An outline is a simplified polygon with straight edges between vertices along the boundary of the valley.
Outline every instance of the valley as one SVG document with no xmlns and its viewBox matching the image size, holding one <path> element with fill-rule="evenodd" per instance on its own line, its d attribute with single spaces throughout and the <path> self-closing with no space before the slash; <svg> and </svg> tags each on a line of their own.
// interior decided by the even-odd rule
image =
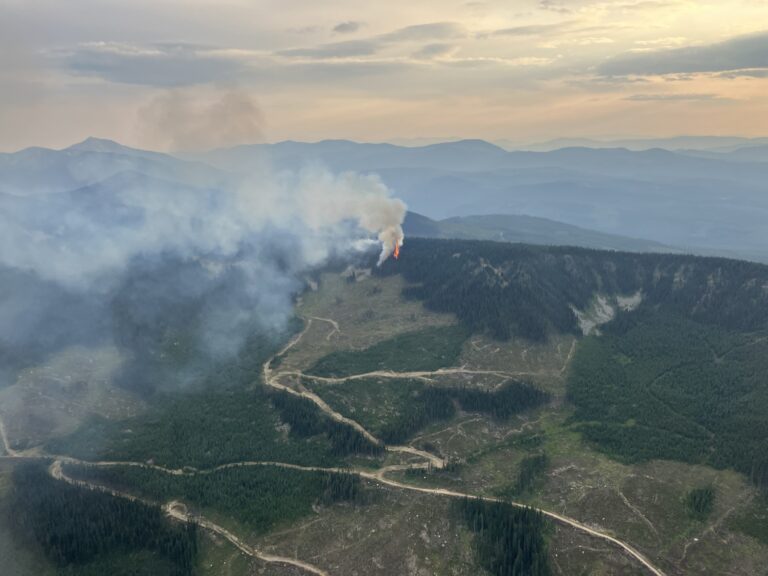
<svg viewBox="0 0 768 576">
<path fill-rule="evenodd" d="M 451 502 L 474 497 L 537 509 L 550 520 L 548 556 L 553 573 L 652 574 L 706 574 L 714 568 L 734 574 L 751 574 L 757 560 L 768 555 L 768 545 L 737 528 L 752 514 L 759 514 L 760 496 L 744 477 L 732 471 L 655 459 L 635 463 L 614 461 L 585 438 L 567 395 L 574 362 L 586 340 L 563 334 L 538 343 L 514 337 L 504 342 L 479 336 L 460 336 L 458 349 L 451 338 L 425 339 L 430 330 L 456 332 L 456 319 L 399 296 L 405 286 L 400 276 L 366 276 L 353 281 L 330 271 L 319 278 L 317 290 L 306 292 L 296 310 L 304 325 L 260 366 L 260 378 L 247 393 L 288 395 L 298 400 L 303 414 L 311 405 L 321 416 L 355 432 L 360 437 L 346 457 L 308 453 L 299 447 L 309 440 L 320 449 L 334 434 L 313 429 L 300 438 L 293 429 L 283 439 L 299 448 L 289 460 L 281 461 L 286 452 L 278 447 L 270 460 L 228 459 L 219 463 L 207 456 L 185 459 L 186 448 L 157 460 L 138 443 L 99 447 L 84 459 L 66 453 L 77 445 L 76 435 L 49 443 L 64 450 L 37 450 L 36 458 L 49 461 L 53 476 L 94 490 L 107 490 L 119 497 L 143 498 L 163 506 L 166 514 L 175 519 L 192 518 L 214 538 L 224 539 L 258 565 L 315 574 L 347 574 L 359 569 L 384 574 L 403 561 L 405 573 L 475 574 L 470 534 L 452 519 Z M 218 475 L 236 471 L 260 493 L 272 486 L 247 470 L 285 469 L 283 487 L 308 475 L 354 475 L 361 483 L 361 493 L 352 500 L 308 505 L 294 517 L 276 509 L 281 522 L 275 526 L 245 515 L 228 504 L 235 496 Z M 500 412 L 497 395 L 516 381 L 530 382 L 544 394 L 527 409 Z M 685 493 L 701 484 L 715 487 L 715 509 L 704 519 L 686 519 Z M 379 435 L 395 422 L 408 422 L 402 443 L 384 443 Z M 384 541 L 374 532 L 362 537 L 371 521 L 404 538 Z M 199 488 L 183 488 L 180 480 L 210 477 L 209 496 Z M 218 396 L 193 394 L 189 401 L 213 408 Z M 22 456 L 2 429 L 9 462 Z M 437 559 L 435 546 L 456 550 L 447 564 Z M 427 412 L 412 412 L 425 392 L 431 394 Z M 427 535 L 409 534 L 416 514 Z M 200 560 L 202 566 L 215 551 L 208 543 Z M 342 375 L 318 376 L 325 365 Z M 447 405 L 443 411 L 433 409 L 438 396 Z M 287 492 L 275 502 L 297 502 Z M 99 454 L 123 456 L 107 462 Z M 243 575 L 250 564 L 237 561 Z M 398 349 L 398 341 L 416 347 Z M 125 458 L 144 452 L 145 459 Z M 399 548 L 397 559 L 387 554 Z"/>
</svg>

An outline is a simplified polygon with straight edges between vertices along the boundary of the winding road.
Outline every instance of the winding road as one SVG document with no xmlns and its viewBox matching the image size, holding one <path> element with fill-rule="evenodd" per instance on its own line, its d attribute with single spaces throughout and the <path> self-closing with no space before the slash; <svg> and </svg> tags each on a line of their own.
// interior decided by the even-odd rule
<svg viewBox="0 0 768 576">
<path fill-rule="evenodd" d="M 386 451 L 419 457 L 423 462 L 386 466 L 377 470 L 315 467 L 268 461 L 252 461 L 234 462 L 203 470 L 193 468 L 171 469 L 149 463 L 104 461 L 88 462 L 65 456 L 37 454 L 31 458 L 53 459 L 48 472 L 56 479 L 88 489 L 107 492 L 117 497 L 140 501 L 145 501 L 136 496 L 115 490 L 105 486 L 72 478 L 64 472 L 63 465 L 68 464 L 103 467 L 127 466 L 146 468 L 173 475 L 210 474 L 217 471 L 236 467 L 271 466 L 303 471 L 335 473 L 355 473 L 367 480 L 398 489 L 451 498 L 481 498 L 476 495 L 440 488 L 429 488 L 405 483 L 387 478 L 387 473 L 417 469 L 442 468 L 446 464 L 444 460 L 435 455 L 411 446 L 386 446 Z M 379 371 L 339 378 L 323 378 L 306 375 L 299 371 L 273 372 L 271 366 L 276 359 L 284 355 L 301 340 L 310 327 L 313 319 L 328 322 L 333 326 L 333 334 L 340 331 L 336 321 L 317 317 L 307 317 L 304 329 L 263 365 L 264 384 L 278 390 L 309 399 L 329 417 L 353 427 L 370 441 L 379 445 L 385 445 L 357 422 L 336 412 L 316 394 L 305 390 L 297 390 L 279 382 L 279 378 L 288 375 L 313 378 L 320 381 L 339 382 L 376 376 L 390 378 L 418 378 L 427 379 L 452 374 L 490 374 L 507 377 L 523 374 L 499 371 L 487 371 L 450 368 L 433 371 L 405 372 Z M 169 517 L 181 521 L 194 521 L 203 528 L 225 538 L 245 554 L 265 562 L 293 566 L 318 576 L 330 576 L 325 570 L 301 560 L 264 553 L 244 542 L 233 533 L 202 516 L 189 514 L 184 504 L 175 500 L 165 504 L 162 509 Z M 502 502 L 520 508 L 532 508 L 551 519 L 617 546 L 655 576 L 666 575 L 635 548 L 617 538 L 588 526 L 575 519 L 554 512 L 513 501 L 484 496 L 487 501 Z M 0 437 L 8 458 L 28 457 L 14 450 L 11 446 L 3 423 L 0 418 Z"/>
</svg>

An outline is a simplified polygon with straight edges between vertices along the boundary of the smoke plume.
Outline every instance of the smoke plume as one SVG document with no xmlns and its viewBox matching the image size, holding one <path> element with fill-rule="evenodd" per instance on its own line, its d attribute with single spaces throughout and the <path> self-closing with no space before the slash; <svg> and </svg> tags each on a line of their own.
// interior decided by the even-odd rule
<svg viewBox="0 0 768 576">
<path fill-rule="evenodd" d="M 35 358 L 67 345 L 111 339 L 148 363 L 154 358 L 185 352 L 191 358 L 201 350 L 215 358 L 234 354 L 253 330 L 272 331 L 282 329 L 292 314 L 293 298 L 302 289 L 304 273 L 335 256 L 351 255 L 375 237 L 381 242 L 380 262 L 387 258 L 401 239 L 406 208 L 376 176 L 351 173 L 334 174 L 317 164 L 294 171 L 274 172 L 267 161 L 255 161 L 249 174 L 230 174 L 170 157 L 149 156 L 110 148 L 109 153 L 63 151 L 57 162 L 80 163 L 85 154 L 93 172 L 112 175 L 74 190 L 39 194 L 0 194 L 0 277 L 7 279 L 0 292 L 0 332 L 0 365 L 5 357 L 19 357 L 33 350 Z M 48 168 L 49 156 L 42 156 L 38 164 L 24 165 L 38 176 Z M 117 156 L 129 168 L 116 174 L 111 168 Z M 95 162 L 109 163 L 101 172 Z M 196 177 L 183 177 L 192 168 Z M 189 183 L 198 180 L 208 184 L 197 186 Z M 169 168 L 158 170 L 157 161 Z M 7 177 L 0 168 L 0 181 Z"/>
<path fill-rule="evenodd" d="M 166 91 L 153 99 L 139 110 L 138 127 L 139 137 L 163 149 L 170 150 L 197 151 L 260 142 L 263 121 L 260 109 L 253 98 L 246 92 L 234 89 L 222 93 L 215 93 L 208 98 L 201 97 L 196 90 L 180 88 Z"/>
</svg>

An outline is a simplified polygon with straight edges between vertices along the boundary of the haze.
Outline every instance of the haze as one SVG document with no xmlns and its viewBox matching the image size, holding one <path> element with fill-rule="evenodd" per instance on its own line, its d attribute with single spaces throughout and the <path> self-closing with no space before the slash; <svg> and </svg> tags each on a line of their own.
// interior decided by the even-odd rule
<svg viewBox="0 0 768 576">
<path fill-rule="evenodd" d="M 633 136 L 712 135 L 757 136 L 768 130 L 768 2 L 757 0 L 720 1 L 552 0 L 452 2 L 330 2 L 261 0 L 130 2 L 75 0 L 68 2 L 6 0 L 0 8 L 0 150 L 11 151 L 34 145 L 58 148 L 94 135 L 153 150 L 236 145 L 244 142 L 338 138 L 420 144 L 435 139 L 480 138 L 520 145 L 562 137 L 612 138 Z M 201 114 L 215 121 L 190 127 L 188 119 Z M 206 130 L 211 124 L 219 127 L 213 136 Z M 165 115 L 171 101 L 174 118 Z M 229 105 L 219 104 L 226 94 Z"/>
</svg>

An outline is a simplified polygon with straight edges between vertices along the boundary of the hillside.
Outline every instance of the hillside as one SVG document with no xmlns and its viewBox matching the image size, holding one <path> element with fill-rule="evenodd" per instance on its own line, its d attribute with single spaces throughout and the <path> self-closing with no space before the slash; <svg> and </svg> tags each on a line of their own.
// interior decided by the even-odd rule
<svg viewBox="0 0 768 576">
<path fill-rule="evenodd" d="M 678 249 L 648 240 L 631 238 L 589 230 L 543 218 L 521 215 L 481 215 L 449 218 L 442 220 L 434 220 L 413 212 L 408 212 L 403 227 L 406 237 L 479 240 L 485 240 L 542 245 L 563 245 L 605 250 L 641 252 L 661 252 L 678 253 L 683 251 Z"/>
<path fill-rule="evenodd" d="M 640 238 L 697 252 L 718 250 L 721 255 L 765 260 L 768 256 L 768 234 L 763 224 L 768 202 L 762 191 L 768 176 L 768 166 L 756 152 L 721 153 L 672 151 L 646 145 L 636 149 L 621 148 L 622 142 L 610 147 L 593 148 L 564 141 L 557 149 L 539 152 L 504 149 L 484 141 L 466 140 L 411 147 L 335 140 L 312 143 L 285 142 L 220 149 L 193 157 L 226 171 L 249 173 L 255 165 L 268 163 L 279 170 L 296 170 L 319 162 L 335 171 L 357 171 L 377 174 L 415 212 L 436 219 L 488 214 L 526 214 L 612 235 Z M 697 142 L 683 139 L 655 144 L 685 148 Z M 727 139 L 712 144 L 734 144 Z"/>
<path fill-rule="evenodd" d="M 117 306 L 122 352 L 152 367 L 163 386 L 141 390 L 123 381 L 123 402 L 132 402 L 130 413 L 92 402 L 69 411 L 68 425 L 37 436 L 23 434 L 60 415 L 61 407 L 45 399 L 65 390 L 114 394 L 115 375 L 74 376 L 62 362 L 36 365 L 0 396 L 0 429 L 9 467 L 6 483 L 33 475 L 46 498 L 30 501 L 35 491 L 0 490 L 0 511 L 18 506 L 15 494 L 24 494 L 31 512 L 61 505 L 60 494 L 76 494 L 66 482 L 79 480 L 77 490 L 109 488 L 112 496 L 94 500 L 93 506 L 117 517 L 122 499 L 137 497 L 174 518 L 201 521 L 193 553 L 180 556 L 202 574 L 215 574 L 229 564 L 235 576 L 255 570 L 384 576 L 416 568 L 428 574 L 468 576 L 515 565 L 521 574 L 730 574 L 749 576 L 768 558 L 768 538 L 760 524 L 768 509 L 760 493 L 766 479 L 768 392 L 764 380 L 768 318 L 768 267 L 745 262 L 670 254 L 648 254 L 477 241 L 410 238 L 399 258 L 371 271 L 337 266 L 317 271 L 296 306 L 296 324 L 278 339 L 253 334 L 237 357 L 212 363 L 169 346 L 166 329 L 195 331 L 181 319 L 195 316 L 194 308 L 168 309 L 154 321 L 119 312 L 130 305 L 130 283 Z M 1 546 L 37 554 L 45 568 L 66 565 L 72 576 L 87 576 L 109 561 L 112 544 L 73 519 L 71 541 L 84 540 L 91 551 L 76 565 L 60 557 L 48 538 L 62 529 L 33 514 L 28 520 L 35 529 L 23 543 L 1 531 Z M 147 573 L 177 556 L 138 536 L 119 557 L 120 567 L 133 562 Z M 189 377 L 187 365 L 200 370 L 198 385 L 172 395 L 175 382 Z M 88 366 L 102 358 L 86 347 L 68 354 Z M 18 456 L 47 463 L 21 469 Z"/>
<path fill-rule="evenodd" d="M 571 333 L 579 332 L 579 323 L 572 307 L 582 310 L 589 308 L 596 295 L 627 296 L 642 293 L 642 306 L 687 316 L 698 321 L 746 331 L 766 328 L 768 322 L 768 266 L 740 261 L 679 255 L 615 253 L 564 247 L 536 247 L 489 242 L 448 240 L 440 241 L 413 239 L 398 262 L 387 261 L 379 272 L 383 274 L 398 273 L 417 285 L 407 289 L 407 295 L 421 299 L 433 310 L 454 313 L 470 330 L 487 332 L 497 338 L 507 338 L 513 335 L 542 340 L 552 331 Z"/>
</svg>

